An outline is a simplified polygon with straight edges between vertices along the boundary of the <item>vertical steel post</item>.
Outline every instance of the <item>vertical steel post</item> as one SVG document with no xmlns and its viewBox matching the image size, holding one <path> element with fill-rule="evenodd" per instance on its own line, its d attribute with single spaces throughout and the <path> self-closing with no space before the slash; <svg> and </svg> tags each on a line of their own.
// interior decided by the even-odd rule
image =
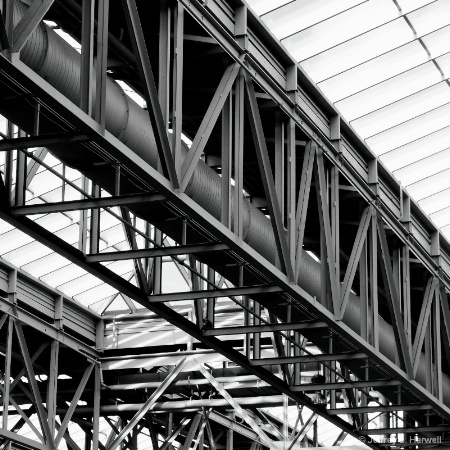
<svg viewBox="0 0 450 450">
<path fill-rule="evenodd" d="M 95 0 L 82 0 L 81 51 L 80 89 L 80 108 L 90 116 L 92 113 L 92 89 L 93 67 L 93 42 L 94 32 Z"/>
<path fill-rule="evenodd" d="M 100 208 L 94 208 L 91 210 L 90 229 L 90 253 L 99 253 L 100 226 Z M 92 194 L 94 198 L 100 198 L 100 187 L 93 183 L 92 190 Z"/>
<path fill-rule="evenodd" d="M 231 125 L 232 117 L 232 95 L 230 94 L 225 103 L 222 112 L 222 123 L 221 146 L 221 173 L 222 177 L 221 184 L 221 221 L 227 228 L 231 228 L 231 184 L 232 162 L 232 129 Z"/>
<path fill-rule="evenodd" d="M 105 128 L 106 108 L 106 92 L 107 70 L 108 33 L 109 4 L 109 0 L 98 0 L 97 34 L 97 50 L 96 73 L 96 98 L 94 114 L 94 118 L 100 125 L 103 132 Z"/>
<path fill-rule="evenodd" d="M 296 202 L 296 132 L 295 122 L 290 118 L 287 123 L 287 219 L 288 241 L 291 263 L 294 268 L 295 266 L 296 236 L 295 220 L 296 214 L 295 208 Z"/>
<path fill-rule="evenodd" d="M 170 79 L 170 60 L 171 48 L 170 44 L 171 34 L 171 11 L 166 0 L 160 0 L 160 14 L 159 45 L 159 61 L 158 84 L 158 93 L 163 119 L 167 127 L 169 120 Z"/>
<path fill-rule="evenodd" d="M 233 215 L 234 219 L 233 228 L 234 233 L 240 238 L 242 238 L 243 228 L 242 207 L 243 209 L 243 172 L 244 134 L 244 90 L 245 84 L 243 71 L 241 70 L 236 80 L 235 85 L 234 123 L 234 169 L 235 183 L 233 209 Z"/>
<path fill-rule="evenodd" d="M 87 210 L 80 210 L 79 228 L 79 232 L 78 249 L 86 255 L 87 245 Z M 88 190 L 89 180 L 83 175 L 81 177 L 82 191 L 87 192 Z M 85 195 L 81 194 L 81 198 L 84 199 Z"/>
<path fill-rule="evenodd" d="M 181 137 L 182 129 L 183 107 L 183 82 L 184 52 L 183 42 L 184 34 L 184 7 L 180 2 L 176 2 L 174 18 L 174 51 L 173 74 L 173 115 L 172 119 L 173 141 L 172 148 L 176 171 L 180 178 L 182 161 L 181 150 Z"/>
<path fill-rule="evenodd" d="M 54 437 L 54 432 L 56 429 L 55 420 L 56 416 L 57 394 L 58 367 L 59 359 L 59 341 L 53 340 L 52 339 L 50 349 L 50 362 L 47 393 L 47 406 L 49 427 L 53 439 Z"/>
<path fill-rule="evenodd" d="M 8 429 L 8 411 L 10 394 L 10 390 L 11 364 L 12 340 L 13 334 L 13 321 L 12 317 L 9 317 L 8 324 L 6 344 L 5 355 L 4 383 L 3 404 L 2 420 L 3 419 L 2 425 L 4 429 Z"/>
</svg>

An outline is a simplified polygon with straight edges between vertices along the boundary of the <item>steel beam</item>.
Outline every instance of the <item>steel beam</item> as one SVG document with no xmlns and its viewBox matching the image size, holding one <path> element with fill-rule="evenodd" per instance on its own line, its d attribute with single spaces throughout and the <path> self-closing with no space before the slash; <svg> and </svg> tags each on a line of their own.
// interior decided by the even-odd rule
<svg viewBox="0 0 450 450">
<path fill-rule="evenodd" d="M 165 256 L 172 256 L 188 254 L 189 255 L 198 253 L 215 252 L 228 250 L 228 247 L 224 244 L 207 243 L 203 244 L 181 245 L 180 246 L 153 248 L 144 250 L 119 251 L 115 252 L 106 252 L 95 254 L 86 255 L 86 260 L 89 262 L 99 262 L 125 260 L 140 258 L 151 258 Z"/>
<path fill-rule="evenodd" d="M 303 322 L 298 323 L 280 323 L 264 325 L 255 325 L 232 327 L 227 327 L 217 328 L 210 330 L 206 330 L 204 333 L 205 336 L 214 336 L 235 335 L 251 333 L 276 332 L 280 331 L 301 330 L 323 329 L 329 327 L 323 322 Z"/>
<path fill-rule="evenodd" d="M 272 358 L 254 359 L 250 361 L 252 366 L 262 366 L 280 364 L 303 363 L 318 363 L 322 362 L 335 361 L 343 361 L 363 359 L 368 357 L 364 353 L 358 352 L 350 352 L 348 353 L 322 354 L 314 355 L 297 356 L 289 357 L 278 357 Z"/>
<path fill-rule="evenodd" d="M 400 404 L 398 405 L 382 405 L 359 407 L 330 409 L 328 409 L 328 413 L 332 415 L 347 414 L 354 414 L 371 413 L 386 412 L 409 411 L 431 410 L 433 408 L 429 405 L 423 404 Z"/>
<path fill-rule="evenodd" d="M 53 0 L 35 0 L 25 12 L 16 26 L 15 26 L 13 34 L 13 44 L 12 51 L 15 52 L 21 52 L 20 51 L 28 39 L 39 24 L 43 19 L 45 15 L 55 1 Z"/>
<path fill-rule="evenodd" d="M 89 141 L 89 139 L 86 135 L 78 133 L 67 132 L 69 133 L 57 133 L 49 135 L 45 135 L 26 137 L 22 137 L 0 140 L 0 151 L 7 151 L 32 148 L 37 147 L 50 147 L 56 145 L 61 146 L 69 143 Z"/>
<path fill-rule="evenodd" d="M 46 214 L 81 210 L 105 208 L 119 206 L 128 206 L 136 204 L 145 203 L 161 202 L 166 199 L 160 194 L 144 194 L 140 195 L 128 195 L 86 199 L 70 201 L 57 202 L 53 202 L 15 207 L 11 209 L 14 215 L 27 215 Z"/>
<path fill-rule="evenodd" d="M 247 295 L 253 295 L 281 292 L 280 288 L 276 286 L 266 285 L 260 285 L 258 286 L 241 287 L 222 289 L 217 289 L 197 291 L 191 291 L 154 295 L 150 295 L 148 299 L 150 303 L 156 303 L 173 301 L 190 300 L 209 298 L 227 297 Z"/>
<path fill-rule="evenodd" d="M 362 436 L 381 435 L 399 434 L 412 433 L 414 434 L 419 433 L 447 432 L 448 432 L 449 425 L 443 425 L 439 426 L 425 426 L 409 427 L 383 428 L 364 430 L 360 430 L 359 432 Z M 439 438 L 435 437 L 437 439 Z"/>
</svg>

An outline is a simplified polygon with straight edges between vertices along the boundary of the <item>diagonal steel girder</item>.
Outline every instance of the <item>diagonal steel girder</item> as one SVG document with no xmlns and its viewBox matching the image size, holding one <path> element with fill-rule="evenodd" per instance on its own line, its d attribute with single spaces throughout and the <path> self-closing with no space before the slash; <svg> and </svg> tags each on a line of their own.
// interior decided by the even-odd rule
<svg viewBox="0 0 450 450">
<path fill-rule="evenodd" d="M 249 246 L 237 240 L 234 234 L 200 208 L 186 195 L 173 191 L 169 181 L 127 148 L 124 144 L 107 132 L 102 134 L 100 126 L 85 114 L 76 108 L 57 91 L 37 76 L 26 66 L 19 61 L 12 64 L 4 58 L 0 56 L 0 68 L 7 71 L 17 82 L 31 90 L 48 106 L 60 112 L 77 128 L 89 134 L 94 142 L 128 165 L 131 171 L 166 197 L 170 201 L 205 228 L 212 231 L 219 239 L 298 301 L 312 309 L 328 326 L 363 350 L 368 356 L 388 371 L 392 376 L 402 380 L 407 387 L 422 397 L 444 416 L 450 417 L 450 410 L 416 382 L 409 379 L 402 370 L 394 366 L 390 360 L 375 350 L 348 327 L 341 323 L 336 323 L 333 315 L 298 286 L 290 284 L 286 276 L 266 261 L 262 261 L 260 255 Z M 309 400 L 292 392 L 286 384 L 263 369 L 251 368 L 248 359 L 216 339 L 204 337 L 197 327 L 164 305 L 150 305 L 145 296 L 138 290 L 100 265 L 87 264 L 82 254 L 64 242 L 57 241 L 54 236 L 39 227 L 28 219 L 12 217 L 5 208 L 1 214 L 5 220 L 21 229 L 111 285 L 117 288 L 170 322 L 231 359 L 299 402 L 309 404 Z M 348 431 L 349 425 L 345 422 L 330 418 L 322 410 L 319 414 L 325 416 L 331 422 Z M 349 430 L 354 435 L 358 434 Z"/>
</svg>

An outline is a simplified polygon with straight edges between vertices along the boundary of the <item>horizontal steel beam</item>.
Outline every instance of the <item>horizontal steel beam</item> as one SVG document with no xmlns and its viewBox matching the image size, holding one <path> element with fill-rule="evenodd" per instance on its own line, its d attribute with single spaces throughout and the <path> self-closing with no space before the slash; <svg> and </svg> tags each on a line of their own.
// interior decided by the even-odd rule
<svg viewBox="0 0 450 450">
<path fill-rule="evenodd" d="M 228 250 L 228 248 L 225 244 L 215 243 L 204 243 L 206 244 L 190 245 L 185 245 L 138 250 L 111 252 L 107 252 L 96 254 L 90 254 L 85 257 L 88 262 L 100 262 L 111 261 L 126 260 L 140 258 L 151 258 L 165 256 L 173 256 L 187 254 L 193 254 Z"/>
<path fill-rule="evenodd" d="M 124 206 L 142 203 L 160 202 L 165 200 L 164 196 L 157 194 L 142 194 L 140 195 L 134 195 L 118 196 L 80 200 L 29 205 L 25 206 L 20 206 L 12 208 L 12 213 L 15 215 L 28 215 L 52 213 L 65 212 L 77 210 L 97 209 L 102 208 L 118 206 Z"/>
<path fill-rule="evenodd" d="M 241 287 L 233 288 L 182 292 L 164 294 L 151 295 L 147 298 L 151 303 L 155 303 L 186 300 L 192 300 L 206 298 L 212 298 L 262 294 L 281 292 L 282 290 L 280 287 L 271 285 L 258 285 L 260 286 Z"/>
<path fill-rule="evenodd" d="M 300 323 L 286 323 L 262 325 L 239 326 L 235 327 L 229 327 L 217 328 L 210 330 L 206 330 L 204 333 L 205 336 L 214 336 L 235 335 L 251 333 L 274 332 L 280 331 L 303 330 L 321 329 L 329 327 L 323 322 L 304 322 Z"/>
<path fill-rule="evenodd" d="M 229 390 L 233 389 L 250 388 L 268 387 L 269 384 L 258 379 L 257 377 L 251 375 L 249 376 L 241 376 L 217 377 L 216 380 L 223 385 L 225 389 Z M 142 389 L 150 389 L 159 387 L 162 380 L 157 381 L 139 382 L 133 383 L 110 385 L 104 388 L 109 391 L 118 391 Z M 194 379 L 180 380 L 173 382 L 171 386 L 183 387 L 184 386 L 190 386 L 209 385 L 210 383 L 207 379 L 201 378 L 203 379 Z"/>
<path fill-rule="evenodd" d="M 384 412 L 407 411 L 429 410 L 433 408 L 429 405 L 425 404 L 405 404 L 401 405 L 380 405 L 363 407 L 345 408 L 328 409 L 328 414 L 332 415 L 347 414 L 354 414 L 369 413 Z"/>
<path fill-rule="evenodd" d="M 8 151 L 20 149 L 24 149 L 38 147 L 52 147 L 50 146 L 65 144 L 73 142 L 88 141 L 89 139 L 85 134 L 73 133 L 54 133 L 56 134 L 8 139 L 0 140 L 0 151 Z"/>
<path fill-rule="evenodd" d="M 278 364 L 303 363 L 319 362 L 336 361 L 344 361 L 367 358 L 367 355 L 361 352 L 351 352 L 347 353 L 325 354 L 286 357 L 281 357 L 267 358 L 251 360 L 251 366 L 262 366 Z"/>
<path fill-rule="evenodd" d="M 224 398 L 209 398 L 198 400 L 177 400 L 173 401 L 157 402 L 151 407 L 149 411 L 173 411 L 198 410 L 204 408 L 223 408 L 232 409 L 230 403 Z M 261 396 L 234 398 L 233 400 L 242 407 L 250 408 L 271 407 L 279 406 L 283 405 L 283 395 L 270 395 L 268 396 Z M 128 412 L 134 412 L 138 411 L 142 408 L 143 404 L 138 403 L 134 404 L 103 405 L 99 408 L 102 415 L 115 415 Z M 74 414 L 91 414 L 93 411 L 93 407 L 77 407 Z M 66 411 L 66 408 L 57 408 L 57 414 L 61 414 Z"/>
<path fill-rule="evenodd" d="M 349 389 L 353 389 L 374 388 L 379 387 L 398 386 L 402 384 L 399 380 L 369 380 L 365 381 L 342 382 L 332 383 L 312 384 L 296 385 L 291 387 L 292 391 L 297 392 L 307 392 L 321 390 L 332 390 Z"/>
<path fill-rule="evenodd" d="M 425 426 L 398 428 L 383 428 L 364 430 L 359 430 L 359 433 L 364 436 L 375 435 L 382 435 L 410 433 L 416 433 L 439 432 L 448 432 L 449 428 L 449 425 L 443 425 L 439 426 Z"/>
</svg>

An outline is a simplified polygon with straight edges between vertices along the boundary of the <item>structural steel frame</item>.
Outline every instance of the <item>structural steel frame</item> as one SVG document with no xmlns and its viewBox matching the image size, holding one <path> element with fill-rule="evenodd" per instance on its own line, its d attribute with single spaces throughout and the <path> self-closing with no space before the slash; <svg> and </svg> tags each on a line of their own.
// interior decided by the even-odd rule
<svg viewBox="0 0 450 450">
<path fill-rule="evenodd" d="M 412 433 L 445 441 L 449 430 L 450 410 L 444 399 L 446 369 L 442 361 L 450 362 L 450 312 L 447 293 L 450 289 L 450 245 L 280 46 L 243 2 L 178 0 L 174 5 L 161 1 L 158 78 L 154 76 L 136 1 L 122 0 L 126 22 L 156 142 L 161 172 L 144 161 L 105 128 L 105 120 L 109 1 L 99 1 L 96 22 L 92 2 L 82 2 L 82 92 L 79 108 L 22 62 L 19 51 L 56 1 L 34 1 L 17 26 L 11 24 L 13 1 L 5 1 L 0 76 L 2 82 L 38 104 L 33 134 L 3 137 L 0 147 L 7 155 L 1 188 L 1 218 L 118 290 L 121 294 L 162 318 L 285 397 L 280 401 L 287 411 L 288 399 L 313 412 L 302 428 L 284 426 L 281 436 L 268 437 L 261 425 L 195 358 L 192 363 L 235 412 L 225 417 L 205 406 L 185 407 L 187 415 L 174 429 L 166 423 L 164 449 L 183 433 L 183 449 L 205 445 L 216 448 L 210 421 L 240 431 L 232 414 L 242 417 L 252 429 L 240 430 L 258 445 L 275 448 L 274 440 L 302 441 L 313 426 L 317 443 L 317 420 L 321 416 L 353 437 Z M 1 436 L 15 445 L 38 449 L 57 448 L 63 438 L 71 449 L 79 450 L 68 433 L 69 422 L 79 423 L 94 449 L 137 448 L 137 436 L 145 427 L 157 449 L 156 419 L 147 413 L 184 368 L 183 361 L 139 408 L 133 417 L 119 418 L 105 447 L 99 441 L 99 416 L 120 416 L 126 410 L 102 408 L 101 375 L 111 367 L 103 342 L 110 316 L 90 313 L 23 273 L 9 267 L 10 274 L 4 291 L 8 299 L 0 299 L 1 327 L 7 327 L 3 405 L 11 404 L 39 440 L 31 440 L 8 430 L 8 409 L 4 409 Z M 27 149 L 37 146 L 52 150 L 67 144 L 79 144 L 82 151 L 102 153 L 105 163 L 120 164 L 112 196 L 102 197 L 100 186 L 78 186 L 82 200 L 27 205 L 27 159 L 46 168 L 43 159 Z M 181 149 L 183 122 L 183 27 L 188 17 L 198 22 L 229 60 L 185 158 Z M 244 132 L 249 123 L 260 178 L 264 191 L 263 207 L 270 219 L 277 252 L 275 262 L 270 262 L 244 241 Z M 220 219 L 211 216 L 185 192 L 217 124 L 221 116 L 220 156 L 222 203 Z M 321 301 L 297 283 L 308 222 L 315 204 L 320 228 L 317 258 L 321 261 Z M 163 232 L 144 233 L 133 225 L 137 205 L 157 203 L 172 211 L 182 230 L 179 242 L 164 241 Z M 62 346 L 87 361 L 68 409 L 57 408 L 58 351 Z M 38 225 L 28 216 L 80 210 L 80 240 L 78 249 Z M 131 250 L 120 252 L 99 252 L 100 209 L 109 212 L 117 205 Z M 50 366 L 45 409 L 23 327 L 43 334 L 50 343 Z M 359 205 L 354 242 L 345 264 L 341 254 L 343 218 L 340 214 L 341 191 L 351 192 Z M 168 258 L 189 270 L 191 292 L 161 293 L 162 258 Z M 424 280 L 418 323 L 413 323 L 410 274 L 413 264 Z M 224 297 L 233 301 L 244 323 L 224 328 L 216 305 Z M 137 286 L 109 270 L 100 262 L 132 258 Z M 263 121 L 262 101 L 276 111 L 274 155 L 272 162 Z M 381 353 L 379 310 L 394 330 L 393 358 Z M 12 341 L 18 340 L 30 390 L 11 373 Z M 358 289 L 362 319 L 358 332 L 344 322 L 353 290 Z M 216 281 L 217 260 L 233 261 L 237 275 L 225 287 Z M 46 291 L 46 309 L 21 296 L 18 283 Z M 63 119 L 53 135 L 39 135 L 39 113 Z M 323 383 L 301 382 L 306 363 L 315 363 L 323 375 Z M 10 393 L 15 382 L 35 407 L 27 414 Z M 133 181 L 141 192 L 121 195 L 120 176 Z M 76 407 L 88 382 L 93 386 L 88 410 Z M 369 428 L 369 413 L 382 413 L 384 426 L 376 430 Z M 167 303 L 193 301 L 189 318 Z M 135 354 L 123 357 L 133 368 L 145 367 Z M 91 76 L 95 72 L 98 93 L 91 106 Z M 92 32 L 97 27 L 97 64 L 94 68 Z M 416 379 L 421 360 L 426 362 L 425 381 Z M 378 387 L 382 393 L 375 407 L 369 389 Z M 76 309 L 77 318 L 69 323 L 66 308 Z M 271 356 L 262 342 L 269 336 L 273 343 Z M 29 419 L 35 410 L 39 419 L 40 431 Z M 321 393 L 327 408 L 307 392 Z M 146 248 L 137 248 L 137 236 L 146 238 Z M 80 330 L 80 323 L 88 320 L 91 332 Z M 233 434 L 228 428 L 227 448 L 232 448 Z M 313 354 L 307 347 L 308 341 L 317 345 Z M 236 342 L 218 338 L 237 335 Z M 337 399 L 344 399 L 344 408 L 336 407 Z M 367 445 L 378 449 L 376 437 Z M 192 244 L 199 234 L 205 242 Z M 173 133 L 166 133 L 170 117 Z M 12 154 L 17 158 L 13 175 Z"/>
</svg>

